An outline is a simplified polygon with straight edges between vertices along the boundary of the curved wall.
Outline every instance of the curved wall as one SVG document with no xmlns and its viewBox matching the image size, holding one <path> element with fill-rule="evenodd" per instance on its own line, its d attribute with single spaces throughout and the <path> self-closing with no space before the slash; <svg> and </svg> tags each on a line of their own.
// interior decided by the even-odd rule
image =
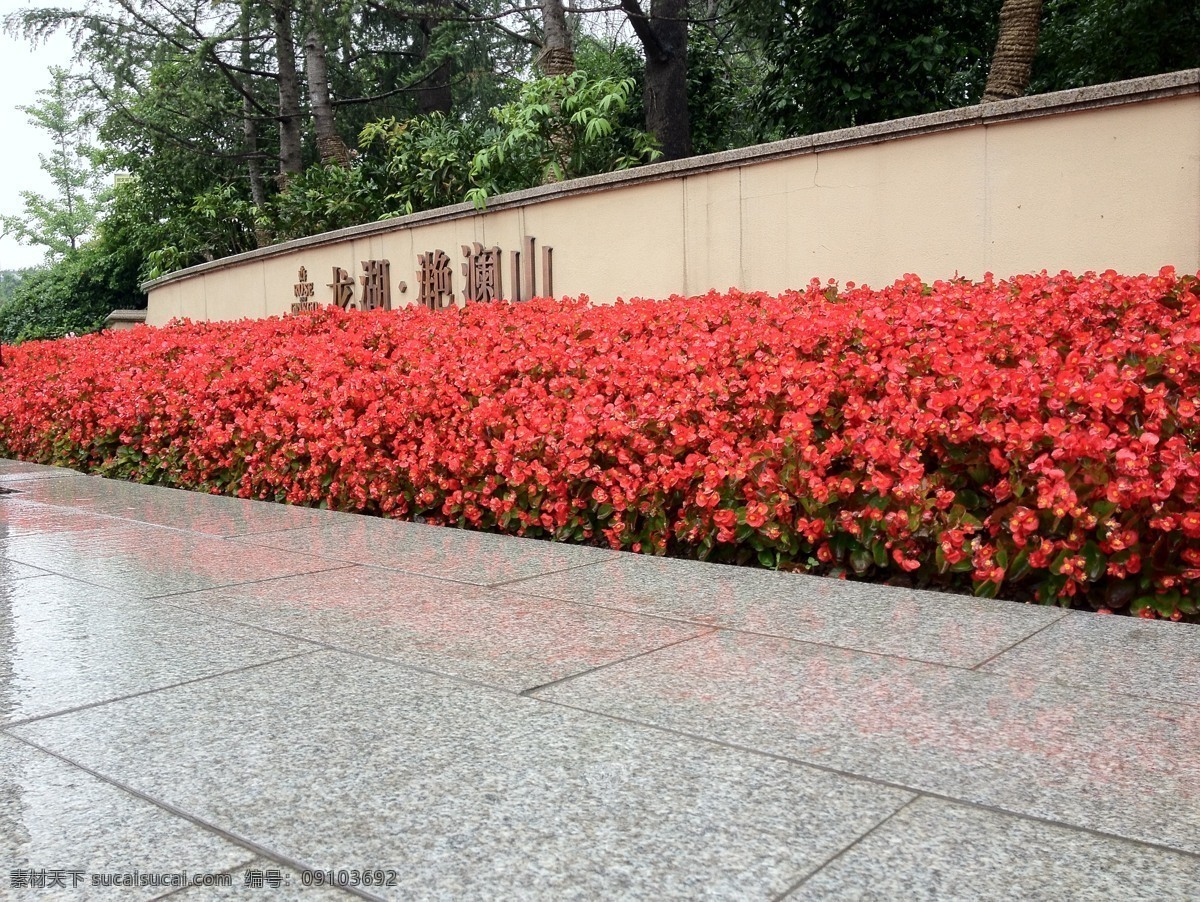
<svg viewBox="0 0 1200 902">
<path fill-rule="evenodd" d="M 1165 264 L 1200 272 L 1200 68 L 1162 76 L 920 116 L 548 186 L 494 198 L 483 212 L 461 205 L 306 238 L 173 273 L 144 286 L 149 295 L 148 323 L 160 325 L 175 317 L 225 319 L 286 314 L 295 303 L 331 303 L 338 269 L 353 283 L 354 304 L 366 301 L 364 281 L 386 282 L 392 307 L 416 302 L 421 292 L 421 255 L 442 250 L 442 289 L 448 267 L 455 302 L 461 304 L 469 287 L 463 266 L 497 247 L 502 297 L 513 297 L 512 251 L 521 252 L 520 281 L 527 294 L 530 275 L 544 293 L 542 247 L 552 246 L 553 294 L 588 295 L 597 303 L 633 296 L 660 297 L 736 287 L 773 291 L 804 285 L 813 277 L 881 284 L 913 271 L 928 280 L 958 275 L 975 278 L 1045 269 L 1155 271 Z M 435 302 L 433 272 L 426 268 L 426 299 Z M 531 273 L 526 242 L 537 241 Z"/>
</svg>

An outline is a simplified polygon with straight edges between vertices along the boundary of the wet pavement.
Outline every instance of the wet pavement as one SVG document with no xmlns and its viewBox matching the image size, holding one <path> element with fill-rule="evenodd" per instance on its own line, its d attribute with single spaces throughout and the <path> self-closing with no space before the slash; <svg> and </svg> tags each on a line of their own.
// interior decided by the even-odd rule
<svg viewBox="0 0 1200 902">
<path fill-rule="evenodd" d="M 692 899 L 1003 898 L 1190 899 L 1200 893 L 1200 628 L 632 555 L 135 485 L 1 460 L 0 559 L 0 898 L 99 898 Z"/>
</svg>

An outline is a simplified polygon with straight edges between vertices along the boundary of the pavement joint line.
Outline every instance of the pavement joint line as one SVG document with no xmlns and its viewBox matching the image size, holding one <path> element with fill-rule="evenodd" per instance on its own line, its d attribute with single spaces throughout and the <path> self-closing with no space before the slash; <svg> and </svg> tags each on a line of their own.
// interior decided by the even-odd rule
<svg viewBox="0 0 1200 902">
<path fill-rule="evenodd" d="M 1023 637 L 1004 649 L 997 652 L 985 660 L 975 665 L 970 669 L 980 672 L 991 672 L 980 670 L 986 665 L 997 659 L 1038 635 L 1056 625 L 1070 616 L 1070 610 L 1063 610 L 1061 615 L 1033 632 Z"/>
<path fill-rule="evenodd" d="M 223 620 L 283 637 L 296 639 L 338 651 L 354 652 L 355 649 L 322 640 L 318 640 L 239 618 L 235 612 L 244 605 L 234 603 L 234 610 L 228 613 L 215 613 L 206 608 L 196 607 L 185 604 L 189 596 L 218 592 L 228 589 L 239 589 L 246 585 L 257 585 L 285 579 L 301 579 L 311 574 L 302 573 L 285 576 L 267 578 L 253 583 L 244 583 L 193 590 L 169 595 L 145 596 L 137 596 L 135 600 L 152 601 L 161 601 L 181 610 L 207 617 Z M 651 613 L 642 613 L 593 605 L 581 602 L 516 593 L 521 596 L 571 607 L 581 607 L 607 611 L 613 613 L 628 614 L 638 619 L 653 620 L 702 628 L 701 632 L 689 638 L 696 638 L 704 634 L 723 631 L 724 628 L 702 623 L 682 620 Z M 473 584 L 461 584 L 481 591 L 489 595 L 496 592 L 492 587 Z M 343 567 L 330 570 L 312 571 L 313 574 L 323 574 L 348 568 Z M 350 567 L 367 566 L 350 564 Z M 436 580 L 436 576 L 427 579 Z"/>
<path fill-rule="evenodd" d="M 464 586 L 483 589 L 492 589 L 506 586 L 510 583 L 566 571 L 550 571 L 511 581 L 504 581 L 497 583 L 478 582 L 450 577 L 443 574 L 434 574 L 424 571 L 409 569 L 403 566 L 397 566 L 372 562 L 356 561 L 343 558 L 329 558 L 324 559 L 342 562 L 347 566 L 354 566 L 424 578 Z M 302 553 L 284 547 L 254 542 L 241 542 L 256 547 L 296 554 Z M 283 530 L 273 533 L 266 533 L 257 535 L 267 535 L 311 529 L 320 527 L 299 527 L 295 529 Z M 568 570 L 603 562 L 598 561 L 566 568 Z M 516 538 L 501 535 L 500 538 Z M 374 518 L 382 521 L 387 518 Z M 563 599 L 551 599 L 559 602 Z M 392 521 L 396 522 L 412 522 L 410 521 Z M 372 515 L 357 515 L 367 517 Z M 239 537 L 226 537 L 232 539 Z M 521 593 L 529 595 L 534 593 Z"/>
<path fill-rule="evenodd" d="M 976 665 L 954 664 L 771 633 L 767 633 L 681 617 L 667 613 L 648 613 L 586 601 L 523 592 L 519 594 L 541 599 L 705 628 L 704 632 L 683 641 L 702 638 L 725 632 L 837 650 L 903 662 L 943 668 L 964 673 L 978 673 L 986 677 L 999 678 L 1010 675 L 1002 671 L 980 670 L 984 665 L 1072 615 L 1069 611 Z M 323 649 L 358 655 L 374 660 L 411 668 L 420 672 L 511 693 L 526 695 L 577 677 L 649 654 L 645 652 L 582 671 L 549 683 L 517 691 L 505 686 L 493 684 L 350 648 L 259 625 L 230 615 L 220 615 L 182 604 L 174 604 L 179 608 L 198 615 L 212 617 L 281 637 L 306 642 Z M 338 562 L 340 566 L 243 582 L 150 596 L 138 596 L 139 600 L 171 602 L 191 595 L 331 572 L 354 567 L 394 572 L 486 590 L 496 588 L 485 584 L 471 583 L 375 565 Z M 1130 691 L 1093 689 L 1086 685 L 1069 684 L 1053 678 L 1030 680 L 1035 683 L 1108 696 L 1115 694 L 1144 701 L 1144 695 Z M 72 576 L 49 571 L 45 575 L 58 576 L 108 591 L 118 590 Z M 1190 707 L 1200 707 L 1200 702 L 1170 702 Z M 650 651 L 660 651 L 680 643 L 673 642 Z"/>
<path fill-rule="evenodd" d="M 337 566 L 294 574 L 289 574 L 237 583 L 224 584 L 198 589 L 190 589 L 179 592 L 148 595 L 127 594 L 131 600 L 144 601 L 156 601 L 199 592 L 234 588 L 295 576 L 329 572 L 346 568 L 353 565 L 333 561 Z M 108 592 L 120 593 L 124 590 L 85 579 L 78 576 L 47 570 L 45 575 L 55 576 Z M 41 569 L 46 568 L 9 558 L 14 562 Z M 192 613 L 202 613 L 189 608 Z"/>
<path fill-rule="evenodd" d="M 320 870 L 300 861 L 210 822 L 177 806 L 135 788 L 117 779 L 106 775 L 73 759 L 26 738 L 13 734 L 14 738 L 37 750 L 53 757 L 84 772 L 97 779 L 193 824 L 227 841 L 254 853 L 256 858 L 264 857 L 295 870 Z M 368 893 L 356 887 L 336 887 L 344 891 L 375 902 L 387 902 L 383 898 Z"/>
<path fill-rule="evenodd" d="M 617 665 L 626 663 L 698 639 L 714 634 L 715 630 L 709 629 L 691 636 L 687 636 L 659 646 L 622 658 L 604 663 L 577 673 L 568 675 L 541 685 L 525 689 L 517 694 L 529 698 L 537 691 L 557 686 L 575 679 L 601 671 Z"/>
<path fill-rule="evenodd" d="M 13 728 L 32 724 L 62 716 L 74 714 L 110 704 L 139 698 L 161 692 L 189 686 L 217 678 L 236 674 L 281 663 L 312 654 L 319 649 L 313 648 L 274 658 L 174 683 L 143 690 L 30 717 L 0 725 L 0 731 L 7 731 Z"/>
<path fill-rule="evenodd" d="M 93 588 L 109 592 L 119 593 L 120 590 L 75 576 L 70 575 L 56 571 L 47 571 L 46 575 L 53 576 Z M 130 594 L 128 597 L 133 600 L 149 600 L 147 597 Z M 31 564 L 26 564 L 26 566 L 36 566 Z M 16 561 L 16 563 L 25 563 L 20 561 Z"/>
<path fill-rule="evenodd" d="M 510 581 L 504 581 L 497 583 L 476 582 L 423 571 L 408 569 L 398 566 L 390 566 L 385 564 L 350 561 L 345 562 L 350 566 L 356 566 L 384 572 L 395 573 L 479 589 L 491 590 L 510 587 Z M 520 594 L 532 597 L 545 598 L 555 601 L 564 601 L 560 599 L 534 595 L 534 593 L 521 592 Z M 598 562 L 593 562 L 582 565 L 577 565 L 569 569 L 577 569 L 583 566 L 591 566 Z M 274 546 L 261 546 L 270 548 Z M 540 576 L 549 574 L 537 574 Z M 522 579 L 535 577 L 523 577 Z"/>
<path fill-rule="evenodd" d="M 589 606 L 611 611 L 661 619 L 673 622 L 704 626 L 718 632 L 727 632 L 816 646 L 912 663 L 935 666 L 963 672 L 973 672 L 996 656 L 994 655 L 977 665 L 956 664 L 887 652 L 873 650 L 787 635 L 763 632 L 709 621 L 690 619 L 677 614 L 660 612 L 648 613 L 624 607 L 619 607 L 574 599 L 569 600 L 559 597 L 527 592 L 522 594 L 544 599 Z M 1032 636 L 1059 621 L 1057 619 L 1035 631 Z M 1049 680 L 1053 685 L 1063 685 L 1054 680 Z M 992 672 L 981 671 L 987 675 Z"/>
<path fill-rule="evenodd" d="M 249 540 L 274 536 L 280 536 L 293 532 L 326 528 L 339 525 L 336 521 L 312 523 L 265 530 L 237 532 L 224 537 L 231 539 L 244 539 Z M 344 511 L 327 508 L 318 508 L 286 502 L 272 502 L 259 499 L 240 499 L 242 500 L 304 510 L 309 510 L 322 514 L 340 515 L 346 517 L 367 517 L 377 520 L 391 520 L 395 519 L 381 515 L 352 511 Z"/>
<path fill-rule="evenodd" d="M 448 673 L 375 653 L 344 647 L 271 628 L 254 625 L 228 616 L 210 613 L 167 601 L 173 607 L 202 616 L 225 621 L 279 637 L 306 643 L 314 647 L 310 650 L 289 657 L 298 657 L 319 652 L 327 652 L 359 658 L 450 681 L 494 693 L 499 693 L 509 696 L 520 696 L 519 690 L 456 674 Z M 232 674 L 276 661 L 272 661 L 233 670 L 226 672 Z M 213 676 L 224 676 L 224 672 Z"/>
<path fill-rule="evenodd" d="M 619 553 L 613 552 L 599 560 L 582 563 L 559 569 L 547 571 L 534 575 L 516 578 L 488 584 L 488 588 L 517 588 L 519 583 L 548 576 L 560 574 L 595 566 L 615 560 L 619 558 Z M 572 545 L 569 547 L 589 547 L 591 546 Z M 525 595 L 534 593 L 521 593 Z M 553 543 L 557 544 L 568 544 L 566 543 Z"/>
<path fill-rule="evenodd" d="M 1181 856 L 1200 861 L 1200 853 L 1146 840 L 1137 839 L 1047 817 L 1043 817 L 958 797 L 877 777 L 852 772 L 828 765 L 691 732 L 534 695 L 525 697 L 544 703 L 632 725 L 651 729 L 674 736 L 704 742 L 731 750 L 769 758 L 786 763 L 810 768 L 851 780 L 915 794 L 952 804 L 1055 827 Z"/>
<path fill-rule="evenodd" d="M 49 501 L 33 498 L 20 499 L 20 500 L 57 511 L 81 514 L 88 514 L 122 523 L 129 523 L 217 540 L 235 540 L 245 537 L 285 532 L 317 527 L 293 527 L 286 530 L 275 530 L 258 533 L 249 532 L 232 534 L 208 532 L 145 520 L 132 516 L 124 516 L 101 509 L 54 503 Z M 207 493 L 189 492 L 189 494 L 217 498 L 232 498 L 232 496 L 219 495 L 211 496 Z M 233 499 L 234 500 L 257 501 L 266 504 L 279 504 L 258 499 Z M 32 530 L 30 534 L 47 532 L 45 530 Z M 150 488 L 171 488 L 166 486 L 146 486 Z M 256 547 L 262 547 L 257 543 L 245 542 Z M 24 494 L 14 489 L 13 494 Z M 137 483 L 129 484 L 142 485 Z"/>
<path fill-rule="evenodd" d="M 606 552 L 602 559 L 587 562 L 496 582 L 477 582 L 409 569 L 403 566 L 396 566 L 374 562 L 347 561 L 353 565 L 409 574 L 452 583 L 493 589 L 513 586 L 521 582 L 564 573 L 609 562 L 620 557 L 619 552 L 572 543 L 546 541 L 547 545 L 574 548 L 594 548 L 599 552 Z M 225 537 L 229 539 L 256 538 L 311 529 L 320 529 L 322 526 L 309 526 L 252 534 L 243 534 Z M 464 529 L 458 529 L 465 534 L 493 536 L 499 539 L 519 539 L 527 541 L 542 541 L 524 537 Z M 352 512 L 341 512 L 351 515 L 384 522 L 405 523 L 415 525 L 414 521 L 399 520 Z M 245 542 L 257 546 L 295 553 L 292 549 L 256 542 Z M 434 527 L 441 529 L 453 530 L 457 527 Z M 536 593 L 521 593 L 532 595 Z M 559 601 L 564 599 L 551 599 Z"/>
<path fill-rule="evenodd" d="M 134 518 L 120 516 L 92 509 L 54 506 L 30 499 L 30 503 L 41 505 L 56 512 L 90 516 L 113 521 L 113 525 L 130 525 L 174 533 L 178 533 L 200 539 L 225 540 L 226 536 L 141 520 Z M 34 528 L 6 538 L 20 538 L 30 536 L 65 536 L 98 532 L 111 528 L 111 524 L 104 524 L 99 526 L 67 530 Z"/>
<path fill-rule="evenodd" d="M 214 613 L 204 609 L 190 607 L 182 603 L 185 599 L 180 596 L 171 596 L 169 600 L 162 596 L 153 600 L 163 600 L 170 606 L 186 612 L 223 621 L 278 637 L 307 643 L 314 646 L 314 650 L 328 651 L 395 666 L 429 676 L 437 677 L 478 688 L 520 697 L 527 693 L 558 684 L 582 675 L 664 649 L 680 642 L 702 637 L 716 631 L 712 629 L 620 659 L 608 662 L 537 686 L 519 690 L 501 684 L 493 683 L 405 661 L 386 655 L 340 645 L 239 619 L 233 614 Z M 194 594 L 217 590 L 197 590 Z M 653 615 L 640 615 L 654 620 Z"/>
<path fill-rule="evenodd" d="M 850 843 L 828 857 L 818 865 L 810 870 L 779 894 L 772 898 L 771 902 L 781 902 L 822 870 L 851 851 L 864 840 L 882 828 L 909 807 L 921 798 L 922 794 L 915 794 L 892 811 L 867 830 L 859 835 Z"/>
<path fill-rule="evenodd" d="M 345 569 L 354 565 L 339 561 L 329 560 L 333 566 L 299 572 L 228 583 L 194 589 L 190 589 L 174 592 L 137 596 L 143 600 L 161 600 L 204 591 L 212 591 L 239 588 L 246 586 L 266 583 L 281 579 L 312 574 L 327 573 Z"/>
</svg>

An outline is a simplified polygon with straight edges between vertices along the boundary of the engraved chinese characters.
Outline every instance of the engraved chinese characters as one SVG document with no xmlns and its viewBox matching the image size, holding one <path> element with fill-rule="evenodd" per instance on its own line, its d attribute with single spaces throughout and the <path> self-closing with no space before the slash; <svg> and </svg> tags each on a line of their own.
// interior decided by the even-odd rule
<svg viewBox="0 0 1200 902">
<path fill-rule="evenodd" d="M 499 246 L 485 250 L 481 244 L 477 242 L 472 246 L 462 245 L 462 253 L 467 262 L 462 265 L 462 271 L 466 279 L 466 287 L 464 291 L 464 300 L 468 303 L 480 303 L 501 300 L 503 293 L 501 277 L 501 252 Z"/>
<path fill-rule="evenodd" d="M 333 291 L 332 304 L 348 309 L 358 309 L 357 304 L 354 300 L 354 280 L 344 268 L 333 267 L 333 281 L 328 285 Z"/>
<path fill-rule="evenodd" d="M 385 258 L 360 261 L 361 271 L 357 281 L 351 272 L 341 267 L 332 267 L 332 279 L 326 286 L 332 291 L 328 303 L 348 310 L 391 310 L 394 287 L 403 295 L 409 288 L 405 282 L 391 283 L 391 262 Z M 459 267 L 463 279 L 461 297 L 464 304 L 493 302 L 505 299 L 503 252 L 499 246 L 487 248 L 478 242 L 460 246 L 464 262 Z M 525 236 L 521 250 L 510 252 L 510 276 L 508 298 L 514 302 L 527 300 L 535 296 L 553 294 L 553 247 L 541 247 L 540 286 L 537 271 L 536 238 Z M 432 311 L 457 305 L 455 292 L 455 269 L 450 256 L 440 248 L 418 254 L 416 272 L 417 302 Z M 315 286 L 308 278 L 307 270 L 301 266 L 294 292 L 293 313 L 315 310 L 324 305 L 315 298 Z"/>
<path fill-rule="evenodd" d="M 381 309 L 390 310 L 391 306 L 390 264 L 389 260 L 370 260 L 361 262 L 364 273 L 360 278 L 363 289 L 363 308 L 367 310 Z"/>
<path fill-rule="evenodd" d="M 417 302 L 432 310 L 453 305 L 453 276 L 450 259 L 441 249 L 419 255 L 418 261 L 417 280 L 419 293 Z"/>
</svg>

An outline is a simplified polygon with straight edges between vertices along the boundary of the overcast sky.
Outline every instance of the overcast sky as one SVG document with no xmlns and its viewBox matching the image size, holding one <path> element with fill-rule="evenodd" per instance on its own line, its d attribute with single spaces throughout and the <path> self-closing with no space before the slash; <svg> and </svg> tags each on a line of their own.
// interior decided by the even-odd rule
<svg viewBox="0 0 1200 902">
<path fill-rule="evenodd" d="M 49 138 L 28 123 L 26 114 L 16 109 L 17 105 L 30 105 L 37 101 L 36 92 L 50 86 L 49 66 L 70 66 L 72 55 L 71 41 L 61 35 L 35 48 L 0 31 L 0 137 L 0 213 L 11 215 L 24 212 L 20 192 L 25 189 L 48 195 L 53 190 L 48 178 L 41 170 L 38 156 L 50 150 Z M 44 260 L 44 249 L 34 246 L 21 246 L 9 237 L 0 238 L 0 270 L 16 269 L 40 265 Z M 0 0 L 0 20 L 16 10 L 34 4 L 17 0 Z"/>
</svg>

